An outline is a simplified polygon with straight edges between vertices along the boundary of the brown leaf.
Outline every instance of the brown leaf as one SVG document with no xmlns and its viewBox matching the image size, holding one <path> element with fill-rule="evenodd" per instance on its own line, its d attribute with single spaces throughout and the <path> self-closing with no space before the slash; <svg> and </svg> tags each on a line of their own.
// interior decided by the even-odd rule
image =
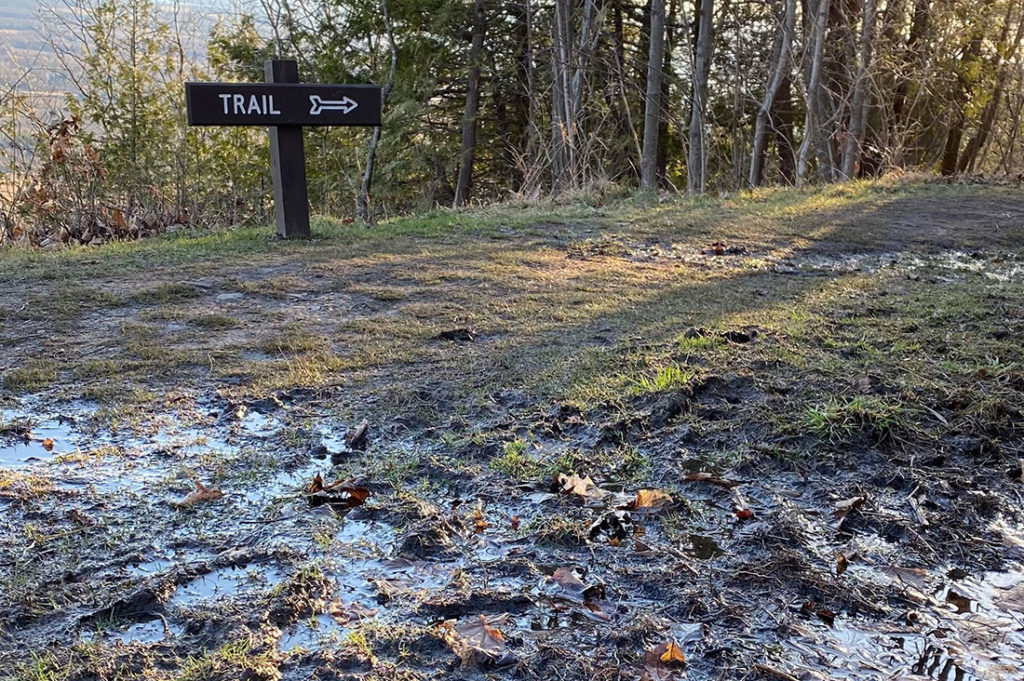
<svg viewBox="0 0 1024 681">
<path fill-rule="evenodd" d="M 673 641 L 667 641 L 645 652 L 644 657 L 646 677 L 652 681 L 666 681 L 670 679 L 679 678 L 677 671 L 685 667 L 685 657 L 678 645 Z"/>
<path fill-rule="evenodd" d="M 739 482 L 723 478 L 708 472 L 696 472 L 685 475 L 683 480 L 690 482 L 707 482 L 727 489 L 731 489 L 739 485 Z"/>
<path fill-rule="evenodd" d="M 739 520 L 745 521 L 753 518 L 754 514 L 752 510 L 748 508 L 738 508 L 735 510 L 735 514 Z"/>
<path fill-rule="evenodd" d="M 187 508 L 204 501 L 216 500 L 223 497 L 223 492 L 218 489 L 212 489 L 208 488 L 198 481 L 195 481 L 196 489 L 181 500 L 176 502 L 172 502 L 172 505 L 178 508 Z"/>
<path fill-rule="evenodd" d="M 513 516 L 510 521 L 510 526 L 513 531 L 518 530 L 520 525 L 520 520 L 518 516 Z"/>
<path fill-rule="evenodd" d="M 313 480 L 305 489 L 306 496 L 312 506 L 318 506 L 326 503 L 335 506 L 341 506 L 352 508 L 364 504 L 370 496 L 370 492 L 367 488 L 353 485 L 350 481 L 339 479 L 329 484 L 324 484 L 321 474 L 316 474 Z"/>
<path fill-rule="evenodd" d="M 448 623 L 446 639 L 453 650 L 462 659 L 464 666 L 476 666 L 491 662 L 502 656 L 505 652 L 505 645 L 504 638 L 500 631 L 490 623 L 484 614 L 453 626 Z"/>
<path fill-rule="evenodd" d="M 554 478 L 554 485 L 556 490 L 562 493 L 576 495 L 588 499 L 599 499 L 606 495 L 606 492 L 598 487 L 589 476 L 582 478 L 575 474 L 565 475 L 567 474 L 557 473 Z"/>
<path fill-rule="evenodd" d="M 344 438 L 347 446 L 353 450 L 365 450 L 368 442 L 368 421 L 364 419 L 353 429 L 345 434 Z"/>
<path fill-rule="evenodd" d="M 578 587 L 581 591 L 584 585 L 582 581 L 576 574 L 573 568 L 569 567 L 558 567 L 555 571 L 552 577 L 553 581 L 563 587 L 574 589 Z"/>
<path fill-rule="evenodd" d="M 858 509 L 865 501 L 866 497 L 862 496 L 858 496 L 838 502 L 835 509 L 832 514 L 835 518 L 844 518 L 850 511 Z"/>
<path fill-rule="evenodd" d="M 841 576 L 848 568 L 849 562 L 847 558 L 844 554 L 840 553 L 837 558 L 836 573 L 837 576 Z"/>
<path fill-rule="evenodd" d="M 41 444 L 44 449 L 49 452 L 54 449 L 54 442 L 51 438 L 47 438 L 43 440 L 42 439 Z"/>
<path fill-rule="evenodd" d="M 357 622 L 363 619 L 371 618 L 377 614 L 377 610 L 367 608 L 356 602 L 346 604 L 339 599 L 329 603 L 328 612 L 333 619 L 339 624 L 344 626 L 352 622 Z"/>
<path fill-rule="evenodd" d="M 473 524 L 474 532 L 478 534 L 483 533 L 486 528 L 491 525 L 485 519 L 481 509 L 477 508 L 474 513 L 473 520 Z"/>
<path fill-rule="evenodd" d="M 801 610 L 804 614 L 816 616 L 824 622 L 830 627 L 834 626 L 834 621 L 836 617 L 836 612 L 821 607 L 816 603 L 812 601 L 807 601 L 802 605 Z"/>
<path fill-rule="evenodd" d="M 636 498 L 630 502 L 627 506 L 630 510 L 634 510 L 644 508 L 660 508 L 666 506 L 671 505 L 673 501 L 671 496 L 664 492 L 657 490 L 643 489 L 638 491 Z"/>
</svg>

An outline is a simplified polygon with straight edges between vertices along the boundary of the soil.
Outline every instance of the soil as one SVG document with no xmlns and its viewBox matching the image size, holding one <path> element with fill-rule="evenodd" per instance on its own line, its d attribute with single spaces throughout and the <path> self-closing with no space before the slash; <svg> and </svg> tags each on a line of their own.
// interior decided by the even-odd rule
<svg viewBox="0 0 1024 681">
<path fill-rule="evenodd" d="M 0 275 L 11 294 L 0 309 L 4 389 L 0 404 L 0 669 L 15 679 L 853 679 L 1012 680 L 1024 665 L 1024 349 L 1024 194 L 1007 188 L 881 185 L 641 207 L 630 204 L 468 229 L 400 230 L 383 239 L 342 231 L 310 244 L 236 243 L 219 250 L 167 242 L 141 254 L 105 248 L 19 264 Z"/>
</svg>

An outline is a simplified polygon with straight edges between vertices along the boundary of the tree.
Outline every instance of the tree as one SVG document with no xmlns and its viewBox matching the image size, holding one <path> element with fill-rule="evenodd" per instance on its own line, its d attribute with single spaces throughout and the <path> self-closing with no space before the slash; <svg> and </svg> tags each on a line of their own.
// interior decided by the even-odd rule
<svg viewBox="0 0 1024 681">
<path fill-rule="evenodd" d="M 811 35 L 812 48 L 811 55 L 810 75 L 805 94 L 806 110 L 803 140 L 799 149 L 796 179 L 797 186 L 801 186 L 806 182 L 809 166 L 810 151 L 818 138 L 820 144 L 827 140 L 821 140 L 825 135 L 818 113 L 821 80 L 821 76 L 827 18 L 829 10 L 829 0 L 811 0 L 807 6 L 814 9 L 813 29 Z"/>
<path fill-rule="evenodd" d="M 710 69 L 713 40 L 713 0 L 700 0 L 699 11 L 696 32 L 696 45 L 693 72 L 693 82 L 690 119 L 687 187 L 689 192 L 702 192 L 706 190 L 707 154 L 705 142 L 705 116 L 707 97 L 707 85 Z"/>
<path fill-rule="evenodd" d="M 778 38 L 778 46 L 775 52 L 774 63 L 771 70 L 771 78 L 756 118 L 753 140 L 753 148 L 748 176 L 748 185 L 755 187 L 761 184 L 765 152 L 767 145 L 772 110 L 775 103 L 775 99 L 787 78 L 791 67 L 789 57 L 794 34 L 797 0 L 784 0 Z"/>
<path fill-rule="evenodd" d="M 647 72 L 647 81 L 645 101 L 644 131 L 641 164 L 641 187 L 647 191 L 657 191 L 657 163 L 658 159 L 662 85 L 662 72 L 664 57 L 665 17 L 665 0 L 651 0 L 650 9 L 650 41 Z"/>
<path fill-rule="evenodd" d="M 474 158 L 477 142 L 477 119 L 480 96 L 480 62 L 486 26 L 485 7 L 485 0 L 474 0 L 472 37 L 469 58 L 469 73 L 467 81 L 467 89 L 465 111 L 462 126 L 462 139 L 459 171 L 454 202 L 455 206 L 462 206 L 468 201 L 472 179 Z"/>
</svg>

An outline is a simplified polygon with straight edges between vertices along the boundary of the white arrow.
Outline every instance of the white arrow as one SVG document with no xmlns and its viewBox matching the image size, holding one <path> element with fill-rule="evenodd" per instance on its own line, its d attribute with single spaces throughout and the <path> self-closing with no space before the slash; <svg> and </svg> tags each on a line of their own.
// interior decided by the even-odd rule
<svg viewBox="0 0 1024 681">
<path fill-rule="evenodd" d="M 340 110 L 345 114 L 349 114 L 358 107 L 358 103 L 347 96 L 340 100 L 326 100 L 317 95 L 310 95 L 309 97 L 311 104 L 310 115 L 318 115 L 325 110 Z"/>
</svg>

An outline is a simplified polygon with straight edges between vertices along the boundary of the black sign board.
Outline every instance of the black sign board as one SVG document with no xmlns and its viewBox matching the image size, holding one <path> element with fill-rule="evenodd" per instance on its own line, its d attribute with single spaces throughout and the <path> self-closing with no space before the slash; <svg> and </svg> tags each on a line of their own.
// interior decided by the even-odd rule
<svg viewBox="0 0 1024 681">
<path fill-rule="evenodd" d="M 381 87 L 374 85 L 241 84 L 214 83 L 186 83 L 186 101 L 189 124 L 199 126 L 280 126 L 285 125 L 308 126 L 376 126 L 381 124 Z"/>
<path fill-rule="evenodd" d="M 302 131 L 302 126 L 379 126 L 381 122 L 381 87 L 376 85 L 349 85 L 299 84 L 297 62 L 290 60 L 272 60 L 265 62 L 266 84 L 208 83 L 186 83 L 186 105 L 189 124 L 195 126 L 269 126 L 274 194 L 274 208 L 278 234 L 284 238 L 309 237 L 309 216 Z"/>
</svg>

